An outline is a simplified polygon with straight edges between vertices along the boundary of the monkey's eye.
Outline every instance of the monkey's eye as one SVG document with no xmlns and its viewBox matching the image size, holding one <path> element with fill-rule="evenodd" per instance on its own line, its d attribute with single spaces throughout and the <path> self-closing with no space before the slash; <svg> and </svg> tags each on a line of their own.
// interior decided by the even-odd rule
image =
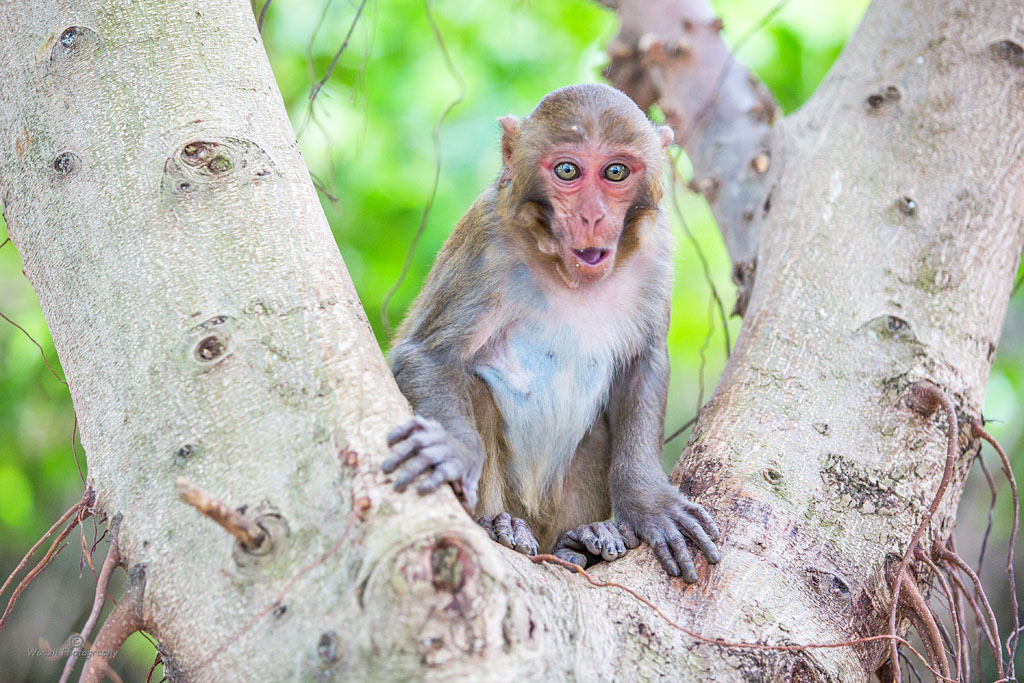
<svg viewBox="0 0 1024 683">
<path fill-rule="evenodd" d="M 626 178 L 630 172 L 628 168 L 624 164 L 618 163 L 611 164 L 605 169 L 603 174 L 605 178 L 613 182 L 620 182 Z"/>
<path fill-rule="evenodd" d="M 576 165 L 569 162 L 561 162 L 555 166 L 553 170 L 557 177 L 563 180 L 572 180 L 578 178 L 580 174 L 580 170 Z"/>
</svg>

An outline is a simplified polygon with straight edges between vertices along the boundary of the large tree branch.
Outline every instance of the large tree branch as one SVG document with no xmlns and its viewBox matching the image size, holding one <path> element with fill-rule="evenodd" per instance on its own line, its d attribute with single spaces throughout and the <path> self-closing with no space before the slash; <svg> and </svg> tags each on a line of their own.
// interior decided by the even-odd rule
<svg viewBox="0 0 1024 683">
<path fill-rule="evenodd" d="M 71 15 L 58 0 L 0 4 L 0 173 L 5 215 L 54 335 L 81 422 L 100 507 L 123 514 L 118 546 L 126 566 L 146 566 L 141 612 L 176 680 L 314 678 L 516 679 L 531 676 L 609 680 L 669 674 L 684 679 L 859 679 L 876 669 L 887 650 L 884 641 L 814 651 L 747 649 L 699 642 L 675 629 L 663 617 L 707 638 L 775 644 L 835 642 L 883 633 L 889 599 L 885 565 L 899 558 L 939 483 L 946 431 L 904 405 L 905 388 L 925 377 L 944 389 L 964 415 L 977 416 L 1022 241 L 1021 156 L 1024 116 L 1012 97 L 1023 76 L 994 44 L 1020 40 L 1013 0 L 966 8 L 954 0 L 878 0 L 814 100 L 783 125 L 770 165 L 780 178 L 758 245 L 758 276 L 737 348 L 675 476 L 717 513 L 724 527 L 723 560 L 692 588 L 664 576 L 646 547 L 594 574 L 633 587 L 662 614 L 616 587 L 594 587 L 560 568 L 536 565 L 488 540 L 450 495 L 396 494 L 381 473 L 387 428 L 409 414 L 371 335 L 299 155 L 246 3 L 82 2 Z M 265 554 L 252 553 L 177 499 L 174 482 L 179 474 L 254 514 L 271 541 Z M 965 473 L 962 459 L 922 546 L 948 535 Z"/>
<path fill-rule="evenodd" d="M 632 97 L 645 110 L 654 105 L 660 107 L 693 165 L 694 175 L 690 185 L 705 196 L 716 219 L 733 262 L 733 278 L 739 288 L 735 312 L 744 314 L 754 282 L 761 225 L 771 203 L 773 122 L 778 108 L 766 88 L 736 60 L 720 35 L 722 25 L 707 0 L 619 0 L 603 3 L 615 7 L 621 20 L 620 32 L 607 48 L 611 61 L 605 73 L 611 82 Z"/>
</svg>

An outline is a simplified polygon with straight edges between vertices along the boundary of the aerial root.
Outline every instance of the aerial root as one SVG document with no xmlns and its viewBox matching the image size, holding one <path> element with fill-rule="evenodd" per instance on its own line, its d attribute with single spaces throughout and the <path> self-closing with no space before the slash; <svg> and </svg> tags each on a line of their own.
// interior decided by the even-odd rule
<svg viewBox="0 0 1024 683">
<path fill-rule="evenodd" d="M 1 632 L 19 596 L 32 582 L 53 560 L 66 545 L 62 544 L 72 530 L 92 514 L 92 507 L 95 501 L 95 492 L 89 484 L 80 499 L 64 513 L 26 554 L 14 570 L 0 587 L 0 594 L 4 593 L 19 573 L 27 564 L 30 558 L 57 529 L 71 518 L 71 521 L 52 543 L 46 554 L 26 575 L 16 586 L 0 619 L 0 630 Z"/>
<path fill-rule="evenodd" d="M 955 672 L 955 680 L 960 681 L 964 679 L 963 675 L 968 673 L 965 663 L 969 660 L 969 641 L 966 636 L 963 614 L 960 602 L 954 597 L 954 593 L 942 569 L 939 568 L 928 554 L 919 548 L 915 555 L 918 560 L 924 562 L 930 569 L 934 577 L 938 579 L 948 605 L 955 637 L 955 643 L 952 649 L 954 654 Z"/>
<path fill-rule="evenodd" d="M 1006 571 L 1008 578 L 1011 600 L 1011 609 L 1013 617 L 1012 630 L 1006 641 L 1006 649 L 1008 665 L 1007 676 L 1011 680 L 1015 678 L 1015 653 L 1021 631 L 1018 600 L 1016 590 L 1014 568 L 1014 549 L 1017 532 L 1019 528 L 1020 504 L 1017 486 L 1007 454 L 995 438 L 990 435 L 984 428 L 981 420 L 975 419 L 972 423 L 972 431 L 975 436 L 988 442 L 996 451 L 1000 459 L 1004 473 L 1010 485 L 1012 498 L 1013 520 L 1009 538 Z"/>
<path fill-rule="evenodd" d="M 908 573 L 904 573 L 902 577 L 901 605 L 910 615 L 925 646 L 926 654 L 930 663 L 938 668 L 944 678 L 949 678 L 949 665 L 946 656 L 943 643 L 934 613 L 921 593 L 916 582 Z"/>
<path fill-rule="evenodd" d="M 986 594 L 977 575 L 969 565 L 958 555 L 943 547 L 937 547 L 935 553 L 939 559 L 951 569 L 958 569 L 968 576 L 973 585 L 975 597 L 971 596 L 966 586 L 955 573 L 950 572 L 953 581 L 964 593 L 976 616 L 980 629 L 985 636 L 991 648 L 996 666 L 998 679 L 1004 679 L 1004 672 L 1002 654 L 1002 644 L 999 636 L 998 625 Z"/>
<path fill-rule="evenodd" d="M 88 641 L 93 629 L 98 621 L 106 598 L 110 580 L 116 567 L 120 565 L 121 559 L 118 541 L 119 526 L 122 518 L 118 513 L 113 519 L 111 525 L 111 543 L 97 580 L 97 584 L 92 608 L 79 637 L 83 644 Z M 72 648 L 58 683 L 67 683 L 81 652 L 81 648 Z"/>
<path fill-rule="evenodd" d="M 86 661 L 79 683 L 100 683 L 111 672 L 110 663 L 126 639 L 136 632 L 144 629 L 145 623 L 143 608 L 143 599 L 146 579 L 145 565 L 137 564 L 129 571 L 129 581 L 121 600 L 107 618 L 90 648 L 90 656 Z M 83 641 L 83 649 L 87 646 Z"/>
<path fill-rule="evenodd" d="M 893 595 L 888 616 L 888 635 L 890 639 L 890 657 L 893 681 L 899 681 L 901 676 L 899 661 L 898 644 L 896 640 L 896 622 L 901 593 L 904 585 L 904 577 L 908 575 L 908 568 L 924 532 L 935 513 L 952 478 L 952 474 L 958 451 L 957 446 L 959 435 L 957 415 L 953 403 L 943 390 L 929 380 L 921 380 L 910 386 L 907 391 L 907 398 L 910 407 L 924 417 L 929 417 L 939 409 L 943 410 L 947 418 L 947 452 L 941 481 L 922 520 L 914 532 L 892 581 L 893 587 Z"/>
</svg>

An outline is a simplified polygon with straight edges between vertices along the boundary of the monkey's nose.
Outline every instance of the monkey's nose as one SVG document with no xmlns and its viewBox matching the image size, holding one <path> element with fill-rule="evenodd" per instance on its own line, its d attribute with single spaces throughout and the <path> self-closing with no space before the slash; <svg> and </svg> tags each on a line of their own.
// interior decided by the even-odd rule
<svg viewBox="0 0 1024 683">
<path fill-rule="evenodd" d="M 584 229 L 591 233 L 596 233 L 605 216 L 604 212 L 596 213 L 589 213 L 591 214 L 581 213 L 579 216 Z"/>
</svg>

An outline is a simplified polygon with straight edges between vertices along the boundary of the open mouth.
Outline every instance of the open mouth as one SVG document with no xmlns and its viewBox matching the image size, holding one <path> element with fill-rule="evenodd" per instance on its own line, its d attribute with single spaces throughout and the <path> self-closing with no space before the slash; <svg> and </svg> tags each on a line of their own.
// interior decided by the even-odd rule
<svg viewBox="0 0 1024 683">
<path fill-rule="evenodd" d="M 605 260 L 609 254 L 611 250 L 591 247 L 583 249 L 574 249 L 573 252 L 580 261 L 590 266 L 596 266 Z"/>
</svg>

